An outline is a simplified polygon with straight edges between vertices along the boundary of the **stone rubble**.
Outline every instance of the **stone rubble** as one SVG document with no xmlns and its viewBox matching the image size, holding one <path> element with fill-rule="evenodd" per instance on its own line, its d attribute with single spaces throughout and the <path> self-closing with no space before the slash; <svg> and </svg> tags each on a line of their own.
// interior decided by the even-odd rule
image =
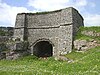
<svg viewBox="0 0 100 75">
<path fill-rule="evenodd" d="M 96 40 L 93 39 L 89 41 L 83 40 L 75 40 L 74 43 L 74 48 L 78 50 L 78 51 L 82 51 L 87 50 L 91 48 L 95 48 L 96 46 L 100 46 L 100 44 L 98 44 Z"/>
</svg>

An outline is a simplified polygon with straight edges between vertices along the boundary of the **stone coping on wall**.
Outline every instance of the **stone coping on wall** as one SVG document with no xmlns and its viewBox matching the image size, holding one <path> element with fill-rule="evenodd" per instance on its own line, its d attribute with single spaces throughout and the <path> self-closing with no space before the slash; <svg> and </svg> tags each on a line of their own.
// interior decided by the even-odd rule
<svg viewBox="0 0 100 75">
<path fill-rule="evenodd" d="M 18 15 L 26 14 L 27 15 L 38 15 L 49 14 L 53 13 L 60 12 L 63 10 L 69 9 L 73 9 L 81 16 L 82 20 L 83 18 L 80 14 L 75 8 L 71 7 L 66 7 L 68 8 L 58 9 L 60 10 L 49 11 L 37 12 L 33 12 L 35 13 L 31 12 L 27 13 L 23 12 L 22 13 L 18 13 Z"/>
<path fill-rule="evenodd" d="M 22 12 L 24 13 L 18 13 L 18 15 L 24 14 L 31 15 L 36 15 L 47 14 L 52 13 L 61 12 L 63 10 L 72 8 L 73 10 L 74 8 L 73 7 L 70 7 L 62 9 L 51 11 L 47 11 L 39 12 L 31 13 L 33 12 L 27 13 Z M 75 9 L 75 10 L 76 10 L 77 9 Z"/>
</svg>

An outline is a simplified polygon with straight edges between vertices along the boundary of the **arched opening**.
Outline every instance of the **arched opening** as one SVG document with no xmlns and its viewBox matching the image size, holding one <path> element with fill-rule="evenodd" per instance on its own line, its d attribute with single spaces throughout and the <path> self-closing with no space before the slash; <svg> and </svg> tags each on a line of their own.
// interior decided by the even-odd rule
<svg viewBox="0 0 100 75">
<path fill-rule="evenodd" d="M 38 42 L 34 45 L 33 50 L 33 54 L 39 57 L 48 57 L 52 56 L 52 52 L 53 54 L 52 50 L 53 50 L 52 44 L 51 44 L 47 41 L 41 41 L 39 42 Z"/>
</svg>

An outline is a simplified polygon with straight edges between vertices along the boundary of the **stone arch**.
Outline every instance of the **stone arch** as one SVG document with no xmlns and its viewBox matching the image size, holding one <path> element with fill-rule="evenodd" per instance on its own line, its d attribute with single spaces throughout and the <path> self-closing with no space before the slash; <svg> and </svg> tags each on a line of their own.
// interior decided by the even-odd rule
<svg viewBox="0 0 100 75">
<path fill-rule="evenodd" d="M 48 57 L 53 56 L 53 50 L 54 44 L 48 39 L 42 38 L 44 39 L 39 39 L 35 41 L 32 45 L 33 48 L 32 49 L 33 54 L 37 56 L 38 57 Z"/>
</svg>

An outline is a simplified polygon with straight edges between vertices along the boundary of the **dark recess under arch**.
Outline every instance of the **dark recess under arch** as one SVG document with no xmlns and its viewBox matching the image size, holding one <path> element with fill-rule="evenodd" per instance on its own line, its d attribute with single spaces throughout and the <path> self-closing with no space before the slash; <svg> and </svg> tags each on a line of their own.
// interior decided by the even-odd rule
<svg viewBox="0 0 100 75">
<path fill-rule="evenodd" d="M 53 48 L 52 44 L 47 41 L 41 41 L 39 42 L 38 42 L 34 45 L 33 50 L 33 54 L 37 56 L 38 57 L 48 57 L 52 56 L 53 52 Z"/>
</svg>

